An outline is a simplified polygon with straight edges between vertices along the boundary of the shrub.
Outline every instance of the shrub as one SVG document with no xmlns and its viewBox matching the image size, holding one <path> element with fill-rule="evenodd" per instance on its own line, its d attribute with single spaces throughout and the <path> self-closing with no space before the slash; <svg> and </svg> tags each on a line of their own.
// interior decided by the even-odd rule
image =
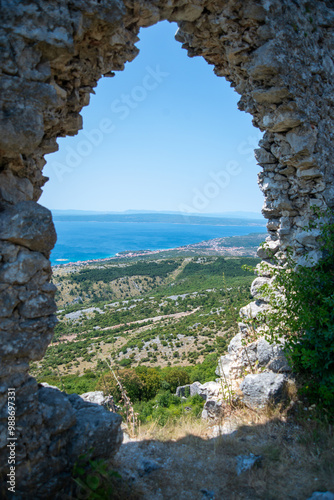
<svg viewBox="0 0 334 500">
<path fill-rule="evenodd" d="M 189 384 L 190 380 L 187 371 L 181 368 L 179 368 L 175 367 L 168 370 L 165 374 L 164 378 L 166 382 L 170 385 L 170 388 L 171 392 L 175 392 L 177 387 L 180 386 L 184 385 Z"/>
<path fill-rule="evenodd" d="M 132 402 L 137 401 L 141 399 L 141 394 L 143 387 L 143 382 L 139 377 L 134 370 L 130 369 L 126 369 L 118 371 L 117 375 L 121 383 L 124 387 L 129 397 Z M 116 381 L 112 373 L 109 372 L 101 376 L 96 386 L 95 390 L 100 390 L 113 396 L 116 402 L 119 402 L 121 398 L 120 390 Z"/>
<path fill-rule="evenodd" d="M 316 263 L 310 261 L 304 266 L 297 266 L 292 257 L 292 253 L 288 250 L 286 263 L 274 270 L 274 283 L 270 286 L 263 286 L 261 291 L 271 305 L 271 311 L 263 316 L 268 327 L 272 340 L 277 341 L 283 335 L 286 339 L 285 350 L 295 372 L 301 375 L 303 389 L 310 401 L 318 404 L 334 415 L 334 233 L 333 212 L 320 213 L 316 211 L 316 220 L 306 229 L 310 230 L 317 228 L 321 231 L 319 240 L 323 257 Z"/>
<path fill-rule="evenodd" d="M 160 387 L 161 379 L 160 375 L 157 369 L 153 368 L 149 368 L 145 366 L 140 366 L 135 369 L 137 374 L 141 380 L 143 384 L 142 390 L 141 399 L 147 401 L 150 399 L 154 398 L 158 391 Z"/>
<path fill-rule="evenodd" d="M 131 363 L 131 359 L 127 359 L 126 358 L 122 359 L 119 363 L 120 366 L 125 367 L 130 366 L 132 362 Z"/>
</svg>

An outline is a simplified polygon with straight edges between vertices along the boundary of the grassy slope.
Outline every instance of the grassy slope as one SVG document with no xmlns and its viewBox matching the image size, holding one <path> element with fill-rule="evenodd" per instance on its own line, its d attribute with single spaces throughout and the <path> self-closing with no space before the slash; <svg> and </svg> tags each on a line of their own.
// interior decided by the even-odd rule
<svg viewBox="0 0 334 500">
<path fill-rule="evenodd" d="M 254 265 L 259 260 L 250 258 L 193 257 L 195 258 L 158 259 L 154 262 L 134 262 L 99 266 L 93 265 L 74 273 L 58 273 L 53 280 L 59 283 L 59 303 L 63 305 L 70 289 L 75 287 L 83 302 L 69 305 L 58 315 L 60 321 L 57 326 L 53 345 L 49 347 L 45 357 L 40 364 L 33 364 L 33 372 L 41 379 L 47 377 L 58 377 L 58 373 L 75 376 L 103 366 L 104 359 L 111 356 L 114 364 L 124 367 L 143 365 L 151 366 L 192 365 L 203 361 L 210 354 L 223 354 L 230 338 L 235 333 L 239 308 L 250 300 L 249 286 L 254 276 L 251 272 L 242 270 L 243 263 Z M 128 288 L 126 301 L 113 290 L 127 286 L 137 280 L 136 292 Z M 138 288 L 139 280 L 146 282 L 149 291 L 144 287 Z M 69 313 L 77 311 L 77 317 Z M 97 276 L 100 282 L 94 282 Z M 88 382 L 90 389 L 93 384 Z"/>
</svg>

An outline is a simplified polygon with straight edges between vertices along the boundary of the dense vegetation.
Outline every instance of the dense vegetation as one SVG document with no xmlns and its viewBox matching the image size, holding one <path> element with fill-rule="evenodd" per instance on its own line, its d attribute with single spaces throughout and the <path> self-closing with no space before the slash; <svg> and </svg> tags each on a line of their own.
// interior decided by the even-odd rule
<svg viewBox="0 0 334 500">
<path fill-rule="evenodd" d="M 212 352 L 223 354 L 233 333 L 237 330 L 238 314 L 240 308 L 250 300 L 249 284 L 229 289 L 209 289 L 199 293 L 168 297 L 159 295 L 142 299 L 136 299 L 113 304 L 97 304 L 98 308 L 88 314 L 84 308 L 76 321 L 66 318 L 66 310 L 58 316 L 61 320 L 56 327 L 54 340 L 58 343 L 49 347 L 41 364 L 40 375 L 48 375 L 60 365 L 78 368 L 81 362 L 95 362 L 105 355 L 105 347 L 110 346 L 114 363 L 124 367 L 137 364 L 140 356 L 140 363 L 154 364 L 163 362 L 176 363 L 180 360 L 193 364 Z M 153 323 L 152 317 L 161 315 L 167 320 Z M 59 342 L 60 338 L 72 336 L 68 342 Z M 189 314 L 178 318 L 172 318 L 176 313 Z M 121 346 L 118 342 L 123 338 Z M 67 313 L 69 317 L 74 313 Z"/>
<path fill-rule="evenodd" d="M 246 264 L 251 265 L 257 264 L 259 260 L 255 258 L 251 258 L 227 259 L 219 256 L 218 258 L 210 260 L 203 266 L 203 260 L 201 259 L 196 262 L 192 261 L 187 264 L 180 275 L 180 279 L 194 275 L 199 276 L 197 275 L 214 276 L 225 276 L 225 278 L 231 277 L 248 276 L 254 276 L 254 272 L 251 272 L 241 267 Z"/>
<path fill-rule="evenodd" d="M 251 258 L 229 258 L 197 256 L 190 258 L 160 259 L 152 261 L 152 257 L 145 261 L 113 263 L 100 266 L 93 265 L 75 272 L 66 272 L 56 277 L 60 296 L 68 286 L 75 286 L 75 291 L 80 294 L 82 300 L 68 305 L 58 315 L 59 322 L 55 330 L 54 344 L 49 347 L 43 361 L 31 367 L 39 381 L 45 381 L 71 393 L 82 393 L 99 389 L 112 394 L 117 402 L 121 396 L 105 361 L 111 362 L 134 404 L 141 421 L 156 420 L 161 424 L 186 412 L 192 415 L 199 415 L 203 405 L 202 398 L 193 398 L 183 401 L 174 395 L 177 386 L 197 381 L 202 383 L 214 379 L 218 356 L 225 353 L 230 339 L 236 332 L 239 319 L 239 309 L 250 300 L 249 286 L 254 276 L 254 272 L 244 271 L 243 264 L 255 265 L 260 260 Z M 111 279 L 123 287 L 132 276 L 156 279 L 149 293 L 144 290 L 138 295 L 115 301 L 108 287 Z M 97 280 L 104 291 L 103 301 L 96 285 Z M 83 295 L 81 291 L 94 289 L 94 294 Z M 121 277 L 123 281 L 116 282 Z"/>
<path fill-rule="evenodd" d="M 273 273 L 275 278 L 271 287 L 264 287 L 263 292 L 272 306 L 272 311 L 263 317 L 270 330 L 271 338 L 277 342 L 283 335 L 285 339 L 285 350 L 291 362 L 294 372 L 298 374 L 303 386 L 303 391 L 311 402 L 319 405 L 333 416 L 334 412 L 334 233 L 333 212 L 324 213 L 316 212 L 316 221 L 311 224 L 308 230 L 317 229 L 321 231 L 320 238 L 323 256 L 316 264 L 310 260 L 306 266 L 296 266 L 290 251 L 284 266 L 276 269 Z"/>
<path fill-rule="evenodd" d="M 190 415 L 198 416 L 202 409 L 205 400 L 198 396 L 188 397 L 185 401 L 175 396 L 176 387 L 199 381 L 203 383 L 212 380 L 215 376 L 215 371 L 217 363 L 217 354 L 211 354 L 200 365 L 181 367 L 177 366 L 164 368 L 156 367 L 139 366 L 134 369 L 122 369 L 117 371 L 117 377 L 121 382 L 132 402 L 141 422 L 154 420 L 163 425 L 169 420 L 180 416 L 186 412 Z M 110 371 L 106 370 L 106 364 L 101 364 L 97 370 L 87 372 L 82 376 L 69 375 L 60 377 L 53 375 L 42 379 L 52 385 L 57 386 L 68 393 L 83 393 L 96 390 L 101 390 L 106 394 L 112 394 L 116 403 L 122 403 L 122 396 L 115 379 Z"/>
<path fill-rule="evenodd" d="M 123 267 L 117 266 L 112 266 L 104 268 L 85 269 L 76 274 L 72 274 L 70 278 L 74 283 L 91 282 L 95 283 L 101 281 L 107 283 L 121 277 L 128 276 L 134 276 L 139 275 L 143 276 L 156 277 L 156 276 L 165 277 L 171 272 L 177 268 L 178 266 L 177 262 L 169 260 L 165 260 L 161 262 L 153 262 L 149 263 L 145 262 L 138 262 L 134 264 Z"/>
<path fill-rule="evenodd" d="M 106 387 L 118 399 L 117 388 L 104 360 L 109 358 L 132 399 L 143 421 L 156 418 L 161 422 L 184 411 L 180 400 L 173 395 L 176 386 L 197 380 L 201 382 L 214 379 L 217 357 L 225 352 L 230 339 L 236 333 L 240 308 L 251 300 L 249 289 L 255 272 L 242 266 L 253 266 L 260 261 L 254 258 L 227 258 L 196 255 L 191 257 L 157 258 L 152 256 L 134 261 L 96 265 L 58 276 L 58 292 L 61 297 L 67 286 L 72 296 L 78 294 L 79 300 L 74 300 L 60 312 L 54 338 L 55 344 L 50 347 L 41 363 L 32 367 L 39 380 L 62 386 L 68 392 L 85 392 Z M 323 258 L 316 266 L 297 268 L 289 255 L 285 267 L 276 269 L 274 286 L 263 290 L 272 306 L 272 312 L 263 317 L 274 340 L 283 335 L 287 337 L 286 349 L 295 372 L 300 374 L 304 389 L 310 399 L 328 409 L 334 407 L 334 225 L 328 222 L 322 225 Z M 127 300 L 115 300 L 115 288 L 125 291 Z M 188 406 L 198 413 L 202 401 L 192 401 Z M 178 378 L 172 382 L 172 375 Z"/>
</svg>

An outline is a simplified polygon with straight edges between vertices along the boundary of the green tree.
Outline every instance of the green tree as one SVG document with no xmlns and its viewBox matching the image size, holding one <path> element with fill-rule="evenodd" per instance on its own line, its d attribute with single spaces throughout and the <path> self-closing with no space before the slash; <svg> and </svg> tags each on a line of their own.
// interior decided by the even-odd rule
<svg viewBox="0 0 334 500">
<path fill-rule="evenodd" d="M 170 385 L 170 388 L 171 392 L 175 392 L 177 387 L 180 386 L 185 385 L 190 383 L 190 379 L 188 374 L 187 371 L 181 368 L 176 367 L 168 370 L 164 377 L 165 381 Z"/>
<path fill-rule="evenodd" d="M 117 376 L 125 389 L 131 401 L 134 402 L 140 400 L 142 395 L 142 390 L 144 385 L 143 382 L 137 374 L 134 369 L 123 369 L 118 372 Z M 100 390 L 113 396 L 116 402 L 121 401 L 121 394 L 120 389 L 112 373 L 110 372 L 101 376 L 96 386 L 96 390 Z"/>
<path fill-rule="evenodd" d="M 292 257 L 292 253 L 288 251 L 286 263 L 273 271 L 274 279 L 271 286 L 263 286 L 261 291 L 270 303 L 271 311 L 262 317 L 268 326 L 272 340 L 277 341 L 283 336 L 286 340 L 285 349 L 294 371 L 302 376 L 303 389 L 311 401 L 316 402 L 334 415 L 334 233 L 333 212 L 320 213 L 316 212 L 316 221 L 309 225 L 308 230 L 321 229 L 319 240 L 323 257 L 316 263 L 309 261 L 305 266 L 297 266 Z"/>
<path fill-rule="evenodd" d="M 159 373 L 157 369 L 153 368 L 149 368 L 145 366 L 135 368 L 137 374 L 143 383 L 142 392 L 142 399 L 147 401 L 155 397 L 160 388 L 161 378 Z"/>
</svg>

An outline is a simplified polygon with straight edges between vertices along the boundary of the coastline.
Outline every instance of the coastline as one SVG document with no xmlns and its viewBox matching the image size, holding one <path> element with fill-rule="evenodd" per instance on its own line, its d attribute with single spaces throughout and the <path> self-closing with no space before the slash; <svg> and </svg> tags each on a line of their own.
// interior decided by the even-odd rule
<svg viewBox="0 0 334 500">
<path fill-rule="evenodd" d="M 57 261 L 66 261 L 60 264 L 53 264 L 51 268 L 59 267 L 63 267 L 69 265 L 85 265 L 120 259 L 128 257 L 136 257 L 150 255 L 161 252 L 166 251 L 178 250 L 183 247 L 173 249 L 162 249 L 156 250 L 150 251 L 152 250 L 141 251 L 145 253 L 140 253 L 133 251 L 125 252 L 126 255 L 121 255 L 118 253 L 112 256 L 103 258 L 84 260 L 86 261 L 69 261 L 67 262 L 67 259 L 57 259 Z"/>
<path fill-rule="evenodd" d="M 130 250 L 117 253 L 108 257 L 75 261 L 68 261 L 65 259 L 60 259 L 56 262 L 62 262 L 57 264 L 52 264 L 52 269 L 57 269 L 72 266 L 79 267 L 83 267 L 87 265 L 105 263 L 111 261 L 115 261 L 123 259 L 131 259 L 141 257 L 147 257 L 168 252 L 179 252 L 180 254 L 190 252 L 204 255 L 246 256 L 256 256 L 256 251 L 260 243 L 253 245 L 225 245 L 229 242 L 232 243 L 233 238 L 246 238 L 255 237 L 259 240 L 263 240 L 268 235 L 264 230 L 264 233 L 253 233 L 243 236 L 233 236 L 217 238 L 202 241 L 197 243 L 171 248 L 166 248 L 151 250 Z"/>
</svg>

